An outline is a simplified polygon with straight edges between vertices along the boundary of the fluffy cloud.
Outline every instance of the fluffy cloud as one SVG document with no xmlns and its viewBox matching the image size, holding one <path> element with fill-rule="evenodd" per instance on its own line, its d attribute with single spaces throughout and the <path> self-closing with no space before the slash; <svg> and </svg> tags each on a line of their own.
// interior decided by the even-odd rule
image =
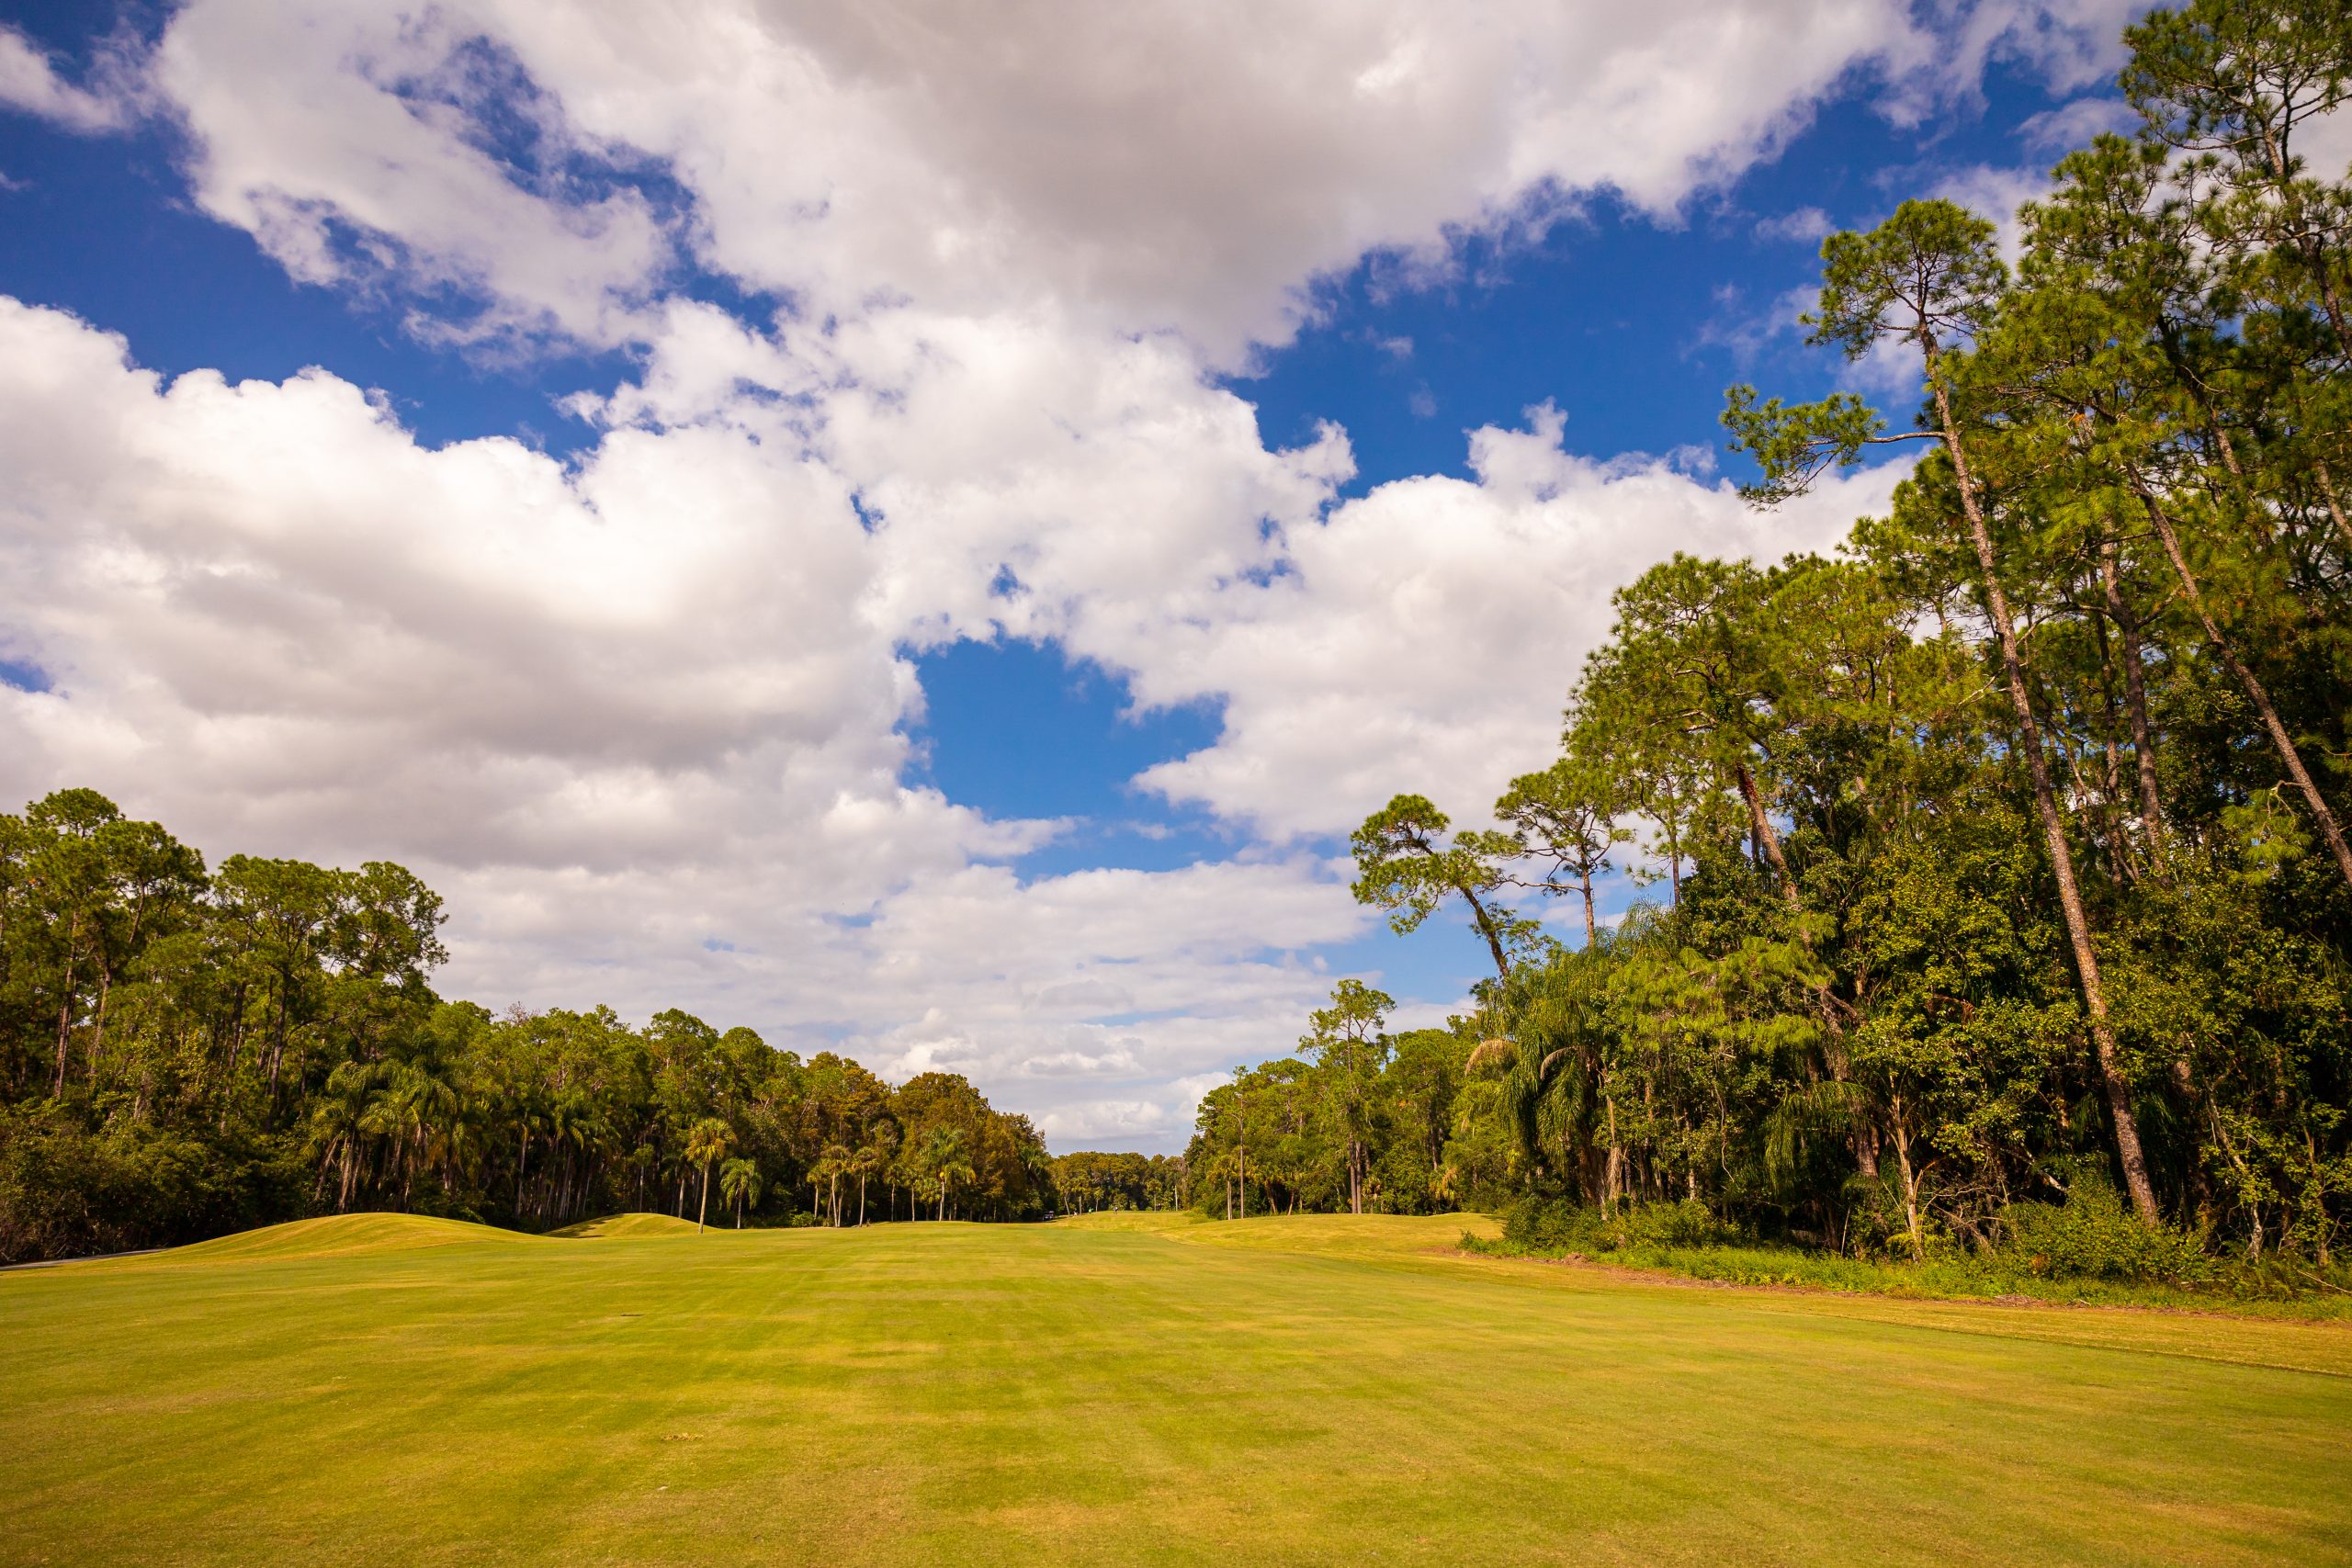
<svg viewBox="0 0 2352 1568">
<path fill-rule="evenodd" d="M 412 15 L 374 6 L 206 4 L 190 5 L 173 18 L 152 60 L 153 83 L 194 134 L 193 194 L 208 214 L 247 231 L 296 277 L 309 283 L 397 281 L 431 302 L 483 301 L 479 311 L 416 310 L 411 323 L 428 337 L 548 333 L 600 344 L 629 339 L 632 310 L 671 254 L 671 239 L 637 188 L 612 185 L 614 151 L 589 142 L 492 43 L 437 8 Z"/>
<path fill-rule="evenodd" d="M 437 861 L 605 867 L 708 852 L 715 810 L 748 826 L 788 795 L 796 815 L 822 818 L 844 795 L 890 797 L 904 746 L 890 729 L 914 694 L 883 633 L 857 612 L 872 567 L 841 481 L 819 466 L 720 430 L 615 434 L 577 473 L 501 437 L 425 451 L 356 388 L 316 370 L 280 384 L 230 385 L 209 372 L 165 384 L 124 364 L 125 345 L 62 315 L 0 303 L 0 436 L 9 474 L 6 615 L 58 689 L 13 699 L 28 741 L 8 759 L 21 779 L 53 757 L 112 754 L 227 814 L 191 825 L 235 837 L 244 803 L 300 843 L 365 818 Z M 907 804 L 941 850 L 956 852 L 955 814 Z"/>
<path fill-rule="evenodd" d="M 1613 10 L 1526 2 L 1441 12 L 1403 0 L 1331 8 L 1212 4 L 846 6 L 735 1 L 701 7 L 690 28 L 662 8 L 528 0 L 456 0 L 416 14 L 352 0 L 293 7 L 248 0 L 197 0 L 174 17 L 156 52 L 155 77 L 191 132 L 198 197 L 210 213 L 249 230 L 297 275 L 318 282 L 373 268 L 430 291 L 461 288 L 492 299 L 488 323 L 549 328 L 601 343 L 629 335 L 641 296 L 676 247 L 746 285 L 790 297 L 807 320 L 856 314 L 883 300 L 984 316 L 1048 307 L 1112 332 L 1173 330 L 1228 367 L 1255 344 L 1280 344 L 1312 307 L 1315 280 L 1380 252 L 1441 266 L 1451 233 L 1541 226 L 1581 192 L 1608 188 L 1656 214 L 1741 171 L 1805 120 L 1814 100 L 1858 68 L 1875 68 L 1916 98 L 1967 88 L 1990 55 L 2027 53 L 2071 77 L 2113 37 L 2108 0 L 1983 4 L 1928 26 L 1885 0 L 1681 0 Z M 664 223 L 642 191 L 673 180 L 692 212 Z"/>
<path fill-rule="evenodd" d="M 1237 582 L 1222 597 L 1216 616 L 1162 627 L 1109 655 L 1135 671 L 1138 696 L 1169 703 L 1216 691 L 1228 694 L 1225 732 L 1215 747 L 1150 770 L 1146 784 L 1277 836 L 1342 832 L 1399 789 L 1417 789 L 1464 817 L 1482 813 L 1514 774 L 1542 766 L 1555 750 L 1567 684 L 1611 626 L 1610 593 L 1671 551 L 1765 558 L 1831 546 L 1859 515 L 1885 507 L 1894 474 L 1884 468 L 1836 480 L 1774 513 L 1752 512 L 1731 489 L 1666 459 L 1634 457 L 1603 463 L 1563 451 L 1561 414 L 1548 407 L 1532 411 L 1528 430 L 1479 429 L 1470 435 L 1472 479 L 1424 476 L 1384 485 L 1290 537 L 1285 570 L 1263 581 Z"/>
</svg>

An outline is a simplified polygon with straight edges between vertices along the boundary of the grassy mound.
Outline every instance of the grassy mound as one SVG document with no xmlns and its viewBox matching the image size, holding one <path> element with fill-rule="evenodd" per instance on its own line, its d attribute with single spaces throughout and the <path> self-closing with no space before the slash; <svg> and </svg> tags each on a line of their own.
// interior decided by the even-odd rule
<svg viewBox="0 0 2352 1568">
<path fill-rule="evenodd" d="M 337 1215 L 297 1221 L 235 1234 L 159 1254 L 155 1261 L 220 1261 L 351 1257 L 474 1244 L 531 1244 L 539 1239 L 518 1232 L 450 1219 L 404 1214 L 370 1213 Z"/>
<path fill-rule="evenodd" d="M 556 1237 L 579 1238 L 629 1236 L 638 1237 L 695 1233 L 695 1224 L 669 1214 L 645 1212 L 634 1212 L 593 1218 L 547 1234 Z"/>
</svg>

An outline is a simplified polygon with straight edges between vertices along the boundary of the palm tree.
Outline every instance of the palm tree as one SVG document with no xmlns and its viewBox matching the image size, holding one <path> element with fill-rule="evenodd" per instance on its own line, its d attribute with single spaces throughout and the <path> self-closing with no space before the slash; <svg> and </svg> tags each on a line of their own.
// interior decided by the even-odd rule
<svg viewBox="0 0 2352 1568">
<path fill-rule="evenodd" d="M 732 1204 L 736 1213 L 736 1228 L 741 1229 L 745 1205 L 757 1205 L 763 1191 L 763 1181 L 757 1162 L 752 1158 L 739 1157 L 727 1161 L 721 1169 L 720 1181 L 723 1200 Z"/>
<path fill-rule="evenodd" d="M 688 1135 L 686 1153 L 689 1163 L 699 1166 L 702 1173 L 700 1207 L 697 1219 L 697 1233 L 702 1232 L 707 1215 L 710 1168 L 726 1155 L 732 1146 L 733 1134 L 727 1123 L 716 1118 L 705 1118 L 694 1125 Z"/>
<path fill-rule="evenodd" d="M 881 1151 L 868 1145 L 859 1149 L 852 1158 L 848 1168 L 858 1177 L 858 1225 L 862 1227 L 865 1223 L 865 1193 L 869 1179 L 882 1169 L 885 1162 Z"/>
<path fill-rule="evenodd" d="M 825 1147 L 811 1175 L 821 1175 L 827 1184 L 828 1193 L 826 1203 L 829 1224 L 838 1227 L 840 1216 L 839 1188 L 840 1178 L 852 1167 L 852 1152 L 844 1145 L 834 1144 Z"/>
<path fill-rule="evenodd" d="M 373 1130 L 367 1118 L 379 1073 L 378 1065 L 354 1061 L 336 1067 L 313 1109 L 309 1150 L 322 1158 L 321 1175 L 315 1191 L 322 1195 L 328 1171 L 339 1168 L 340 1179 L 337 1212 L 348 1211 L 356 1184 L 355 1160 L 361 1140 Z"/>
<path fill-rule="evenodd" d="M 937 1176 L 940 1197 L 940 1219 L 944 1220 L 947 1216 L 947 1201 L 954 1185 L 959 1181 L 968 1183 L 977 1180 L 977 1173 L 971 1166 L 958 1157 L 944 1163 L 938 1168 Z"/>
</svg>

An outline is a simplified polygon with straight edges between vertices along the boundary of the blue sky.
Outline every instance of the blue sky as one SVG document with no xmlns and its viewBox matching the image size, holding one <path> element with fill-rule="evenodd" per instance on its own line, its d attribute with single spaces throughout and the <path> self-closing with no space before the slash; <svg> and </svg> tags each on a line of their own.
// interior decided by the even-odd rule
<svg viewBox="0 0 2352 1568">
<path fill-rule="evenodd" d="M 1200 1087 L 1230 1062 L 1282 1052 L 1337 976 L 1376 976 L 1418 1021 L 1455 1005 L 1484 959 L 1453 919 L 1399 940 L 1345 897 L 1344 831 L 1389 792 L 1421 789 L 1468 818 L 1515 773 L 1542 766 L 1580 654 L 1607 632 L 1607 591 L 1666 553 L 1824 547 L 1888 481 L 1864 474 L 1795 517 L 1755 520 L 1724 495 L 1716 412 L 1732 379 L 1810 396 L 1840 376 L 1791 325 L 1825 226 L 1868 225 L 1905 195 L 1949 193 L 2006 209 L 2109 99 L 2116 9 L 1703 6 L 1571 26 L 1536 7 L 1453 37 L 1413 14 L 1304 8 L 1283 28 L 1154 39 L 1148 10 L 1012 37 L 1000 54 L 710 6 L 711 42 L 522 4 L 398 10 L 200 0 L 186 8 L 19 6 L 0 46 L 0 457 L 28 479 L 0 523 L 20 569 L 0 607 L 0 716 L 18 796 L 87 781 L 209 849 L 408 861 L 452 899 L 450 989 L 492 1003 L 684 1006 L 806 1050 L 835 1043 L 890 1073 L 948 1066 L 1042 1122 L 1055 1145 L 1178 1146 Z M 1122 43 L 1204 51 L 1194 78 L 1108 76 Z"/>
</svg>

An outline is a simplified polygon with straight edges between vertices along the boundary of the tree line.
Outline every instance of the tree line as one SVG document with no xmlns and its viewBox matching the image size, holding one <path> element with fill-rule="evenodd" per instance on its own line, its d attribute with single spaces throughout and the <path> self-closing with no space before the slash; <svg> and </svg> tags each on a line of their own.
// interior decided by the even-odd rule
<svg viewBox="0 0 2352 1568">
<path fill-rule="evenodd" d="M 214 867 L 156 823 L 132 820 L 97 792 L 68 788 L 0 821 L 0 1261 L 164 1245 L 300 1216 L 373 1208 L 449 1215 L 542 1231 L 614 1210 L 660 1210 L 702 1224 L 1035 1218 L 1060 1203 L 1045 1143 L 1024 1117 L 999 1112 L 963 1077 L 932 1071 L 895 1087 L 839 1054 L 775 1051 L 748 1028 L 719 1029 L 675 1009 L 634 1027 L 608 1009 L 492 1011 L 435 994 L 430 975 L 444 960 L 442 900 L 407 870 L 381 861 L 350 871 L 238 854 Z"/>
<path fill-rule="evenodd" d="M 1164 1211 L 1182 1208 L 1188 1200 L 1187 1173 L 1181 1156 L 1125 1152 L 1081 1151 L 1057 1156 L 1052 1162 L 1053 1181 L 1059 1213 L 1077 1214 L 1114 1211 Z"/>
<path fill-rule="evenodd" d="M 1203 1102 L 1193 1154 L 1197 1204 L 1418 1209 L 1541 1192 L 1589 1208 L 1691 1201 L 1744 1228 L 1849 1253 L 1996 1246 L 2014 1207 L 2111 1189 L 2143 1224 L 2188 1231 L 2211 1248 L 2329 1260 L 2352 1202 L 2351 846 L 2352 536 L 2343 486 L 2352 475 L 2352 186 L 2298 151 L 2352 82 L 2352 13 L 2336 5 L 2240 0 L 2153 15 L 2131 29 L 2121 85 L 2140 124 L 2067 155 L 2048 195 L 2023 208 L 2014 267 L 1992 223 L 1945 200 L 1906 200 L 1877 229 L 1829 237 L 1809 338 L 1850 360 L 1908 367 L 1925 391 L 1901 429 L 1852 392 L 1799 404 L 1733 388 L 1724 423 L 1758 470 L 1747 499 L 1769 508 L 1883 446 L 1922 453 L 1886 516 L 1861 519 L 1837 552 L 1764 564 L 1675 557 L 1615 595 L 1613 629 L 1569 692 L 1559 754 L 1494 803 L 1495 827 L 1460 829 L 1428 798 L 1400 795 L 1356 832 L 1357 894 L 1406 932 L 1451 907 L 1476 931 L 1495 970 L 1453 1028 L 1389 1038 L 1378 1026 L 1388 999 L 1350 981 L 1314 1019 L 1299 1056 L 1250 1068 Z M 1595 906 L 1612 870 L 1653 889 L 1614 925 Z M 1541 899 L 1566 898 L 1572 948 L 1544 934 Z"/>
</svg>

